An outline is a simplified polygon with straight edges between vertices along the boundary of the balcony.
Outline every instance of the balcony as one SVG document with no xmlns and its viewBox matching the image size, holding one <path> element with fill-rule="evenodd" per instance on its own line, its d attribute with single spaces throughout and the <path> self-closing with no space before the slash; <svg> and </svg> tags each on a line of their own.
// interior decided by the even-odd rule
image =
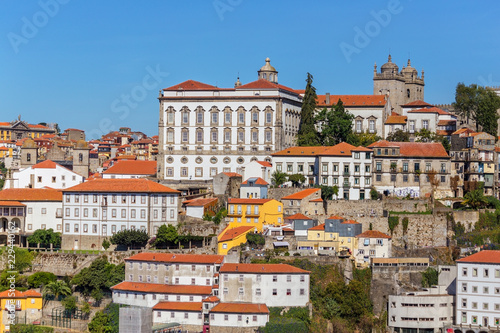
<svg viewBox="0 0 500 333">
<path fill-rule="evenodd" d="M 345 172 L 344 170 L 343 175 L 345 177 L 349 177 L 350 175 L 350 173 L 349 172 Z"/>
</svg>

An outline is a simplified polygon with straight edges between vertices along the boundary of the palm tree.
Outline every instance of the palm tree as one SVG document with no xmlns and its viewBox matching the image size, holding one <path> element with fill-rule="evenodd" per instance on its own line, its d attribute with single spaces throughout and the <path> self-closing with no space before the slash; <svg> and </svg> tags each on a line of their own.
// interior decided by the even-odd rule
<svg viewBox="0 0 500 333">
<path fill-rule="evenodd" d="M 54 296 L 56 300 L 61 296 L 66 296 L 71 295 L 72 292 L 70 287 L 63 281 L 62 280 L 58 280 L 54 282 L 51 282 L 44 287 L 43 292 L 44 296 L 48 294 L 54 295 Z"/>
<path fill-rule="evenodd" d="M 466 205 L 476 210 L 480 208 L 482 208 L 486 206 L 488 202 L 487 201 L 483 194 L 482 189 L 476 189 L 476 190 L 469 192 L 464 196 L 464 200 L 461 205 Z"/>
<path fill-rule="evenodd" d="M 287 178 L 287 174 L 278 170 L 276 170 L 272 175 L 271 181 L 275 186 L 279 186 L 286 182 Z"/>
</svg>

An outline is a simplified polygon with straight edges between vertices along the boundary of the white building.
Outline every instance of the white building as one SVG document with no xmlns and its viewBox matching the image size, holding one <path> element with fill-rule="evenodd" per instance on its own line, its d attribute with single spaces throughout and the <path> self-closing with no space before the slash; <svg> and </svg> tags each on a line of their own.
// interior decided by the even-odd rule
<svg viewBox="0 0 500 333">
<path fill-rule="evenodd" d="M 261 178 L 268 183 L 271 183 L 272 173 L 272 163 L 265 161 L 252 161 L 241 168 L 243 169 L 241 170 L 243 179 L 254 178 Z"/>
<path fill-rule="evenodd" d="M 102 173 L 102 178 L 107 179 L 115 179 L 152 177 L 156 177 L 156 173 L 157 161 L 130 160 L 118 160 L 115 164 Z"/>
<path fill-rule="evenodd" d="M 310 185 L 315 185 L 337 186 L 339 190 L 337 198 L 343 198 L 347 200 L 362 200 L 367 197 L 372 184 L 372 150 L 364 147 L 356 147 L 344 142 L 334 146 L 328 147 L 291 147 L 273 154 L 273 170 L 281 171 L 290 175 L 295 174 L 302 174 L 306 179 L 306 183 Z"/>
<path fill-rule="evenodd" d="M 496 327 L 500 325 L 500 251 L 485 250 L 462 259 L 457 260 L 457 271 L 456 302 L 456 324 L 466 326 L 472 325 L 473 328 L 484 327 Z"/>
<path fill-rule="evenodd" d="M 55 189 L 65 189 L 79 184 L 84 181 L 84 177 L 50 160 L 47 160 L 13 173 L 12 178 L 6 181 L 5 188 L 42 188 L 47 187 Z"/>
<path fill-rule="evenodd" d="M 370 264 L 370 258 L 387 258 L 391 257 L 392 244 L 391 237 L 388 235 L 379 231 L 373 230 L 368 230 L 364 232 L 355 236 L 358 240 L 358 247 L 354 253 L 355 259 L 357 264 Z"/>
<path fill-rule="evenodd" d="M 226 263 L 220 268 L 219 289 L 219 296 L 222 302 L 232 302 L 263 303 L 270 307 L 283 306 L 301 307 L 306 306 L 309 301 L 309 276 L 310 272 L 289 265 L 281 264 L 240 264 Z"/>
<path fill-rule="evenodd" d="M 407 332 L 444 332 L 445 326 L 449 327 L 453 322 L 453 310 L 454 296 L 447 294 L 445 286 L 437 286 L 426 290 L 406 293 L 399 295 L 389 295 L 388 310 L 388 325 L 391 331 L 400 333 Z"/>
<path fill-rule="evenodd" d="M 109 238 L 118 231 L 128 229 L 144 230 L 151 236 L 155 235 L 160 226 L 166 224 L 177 225 L 178 203 L 179 192 L 149 180 L 142 179 L 95 179 L 64 190 L 63 208 L 64 216 L 63 220 L 64 226 L 62 241 L 62 249 L 99 249 L 104 238 Z"/>
<path fill-rule="evenodd" d="M 243 85 L 238 81 L 233 88 L 221 88 L 191 80 L 163 89 L 160 94 L 158 177 L 165 180 L 186 181 L 207 181 L 220 172 L 240 172 L 241 167 L 255 160 L 270 162 L 272 153 L 294 144 L 300 121 L 301 98 L 295 90 L 277 83 L 277 70 L 270 65 L 270 60 L 266 58 L 266 63 L 259 71 L 258 80 Z"/>
</svg>

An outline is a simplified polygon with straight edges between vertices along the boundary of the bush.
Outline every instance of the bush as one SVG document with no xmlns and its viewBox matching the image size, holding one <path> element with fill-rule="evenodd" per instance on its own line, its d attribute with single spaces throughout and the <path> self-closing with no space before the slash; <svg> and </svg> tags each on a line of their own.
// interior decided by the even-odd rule
<svg viewBox="0 0 500 333">
<path fill-rule="evenodd" d="M 261 234 L 255 233 L 249 233 L 245 236 L 247 236 L 247 242 L 252 245 L 264 245 L 265 243 L 265 238 Z"/>
<path fill-rule="evenodd" d="M 379 197 L 379 193 L 374 189 L 376 188 L 371 188 L 370 192 L 370 196 L 372 200 L 377 200 Z"/>
<path fill-rule="evenodd" d="M 76 296 L 68 296 L 61 301 L 61 303 L 64 307 L 66 311 L 73 313 L 77 308 Z"/>
<path fill-rule="evenodd" d="M 301 321 L 291 318 L 282 317 L 280 318 L 275 318 L 269 321 L 264 328 L 264 333 L 286 333 L 290 332 L 299 333 L 308 333 L 309 331 L 305 323 Z"/>
<path fill-rule="evenodd" d="M 54 328 L 42 326 L 29 325 L 25 324 L 14 324 L 16 325 L 11 325 L 11 329 L 10 332 L 13 333 L 52 333 L 54 332 Z"/>
<path fill-rule="evenodd" d="M 37 272 L 27 278 L 27 281 L 30 288 L 37 288 L 44 284 L 44 286 L 52 282 L 56 282 L 57 278 L 54 273 L 46 272 Z"/>
</svg>

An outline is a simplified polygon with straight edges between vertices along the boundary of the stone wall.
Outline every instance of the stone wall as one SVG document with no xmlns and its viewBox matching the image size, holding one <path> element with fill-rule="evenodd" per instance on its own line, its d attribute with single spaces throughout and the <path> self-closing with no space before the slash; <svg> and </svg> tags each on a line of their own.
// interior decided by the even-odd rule
<svg viewBox="0 0 500 333">
<path fill-rule="evenodd" d="M 464 226 L 466 231 L 472 231 L 474 228 L 474 224 L 478 221 L 479 217 L 479 211 L 454 211 L 453 214 L 454 219 L 455 223 L 459 222 Z"/>
<path fill-rule="evenodd" d="M 46 272 L 50 272 L 58 276 L 63 276 L 67 275 L 72 276 L 76 274 L 86 267 L 89 267 L 92 262 L 100 256 L 96 254 L 77 254 L 50 252 L 40 252 L 34 259 L 32 263 L 32 272 L 38 272 L 42 271 Z"/>
</svg>

